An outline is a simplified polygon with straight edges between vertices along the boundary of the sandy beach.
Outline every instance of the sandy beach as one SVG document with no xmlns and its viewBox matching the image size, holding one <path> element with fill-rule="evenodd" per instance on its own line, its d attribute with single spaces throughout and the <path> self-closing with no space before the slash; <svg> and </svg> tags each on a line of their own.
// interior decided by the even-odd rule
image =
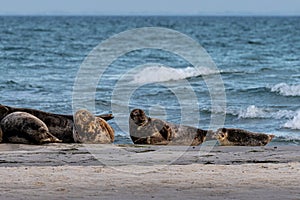
<svg viewBox="0 0 300 200">
<path fill-rule="evenodd" d="M 165 146 L 117 145 L 52 144 L 42 146 L 11 144 L 0 144 L 0 191 L 0 199 L 110 199 L 214 199 L 300 199 L 299 185 L 300 181 L 300 146 L 233 147 L 226 147 L 205 145 L 198 147 Z"/>
</svg>

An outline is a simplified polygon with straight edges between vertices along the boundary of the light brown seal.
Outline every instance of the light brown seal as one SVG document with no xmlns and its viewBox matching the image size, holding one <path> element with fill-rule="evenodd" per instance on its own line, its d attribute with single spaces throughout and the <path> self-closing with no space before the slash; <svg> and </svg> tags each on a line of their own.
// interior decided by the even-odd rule
<svg viewBox="0 0 300 200">
<path fill-rule="evenodd" d="M 274 135 L 267 135 L 269 134 L 251 132 L 246 130 L 241 129 L 229 128 L 219 128 L 215 134 L 215 138 L 219 140 L 220 145 L 227 146 L 263 146 L 269 143 L 274 137 Z"/>
<path fill-rule="evenodd" d="M 206 135 L 208 131 L 188 126 L 174 124 L 158 119 L 148 117 L 143 110 L 139 109 L 135 109 L 130 112 L 129 124 L 130 136 L 134 144 L 140 144 L 163 145 L 189 145 L 194 146 L 199 145 L 204 142 Z"/>
<path fill-rule="evenodd" d="M 61 140 L 65 143 L 71 143 L 75 142 L 75 141 L 73 137 L 73 130 L 74 124 L 73 115 L 68 115 L 56 114 L 28 108 L 19 108 L 2 105 L 0 103 L 0 121 L 6 116 L 11 113 L 16 112 L 25 112 L 30 114 L 38 118 L 46 124 L 51 134 Z M 113 114 L 102 114 L 104 115 L 99 115 L 95 117 L 100 120 L 109 120 L 113 118 Z"/>
<path fill-rule="evenodd" d="M 96 117 L 86 110 L 78 110 L 75 114 L 74 123 L 75 121 L 75 127 L 73 133 L 73 137 L 76 142 L 85 143 L 98 143 L 103 144 L 112 143 L 114 140 L 114 131 L 108 123 L 104 120 Z"/>
<path fill-rule="evenodd" d="M 40 144 L 54 142 L 62 142 L 50 133 L 45 123 L 36 117 L 28 113 L 24 112 L 13 112 L 2 119 L 0 123 L 1 129 L 4 134 L 3 137 L 3 142 L 17 143 L 34 144 Z"/>
</svg>

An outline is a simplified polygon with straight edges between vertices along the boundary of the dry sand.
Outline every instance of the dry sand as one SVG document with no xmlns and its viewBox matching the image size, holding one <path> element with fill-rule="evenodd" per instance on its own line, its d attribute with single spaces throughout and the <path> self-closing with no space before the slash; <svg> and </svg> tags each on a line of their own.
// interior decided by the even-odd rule
<svg viewBox="0 0 300 200">
<path fill-rule="evenodd" d="M 208 143 L 200 147 L 164 146 L 118 145 L 51 144 L 42 146 L 10 144 L 0 144 L 0 199 L 294 199 L 300 199 L 300 146 L 236 147 L 214 147 Z"/>
</svg>

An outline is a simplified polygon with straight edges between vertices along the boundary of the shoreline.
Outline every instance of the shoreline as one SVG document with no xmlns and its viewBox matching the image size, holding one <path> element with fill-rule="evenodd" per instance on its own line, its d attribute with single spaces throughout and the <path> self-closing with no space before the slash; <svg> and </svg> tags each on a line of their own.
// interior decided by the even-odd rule
<svg viewBox="0 0 300 200">
<path fill-rule="evenodd" d="M 172 146 L 122 145 L 94 145 L 72 144 L 52 144 L 40 146 L 34 145 L 8 144 L 0 144 L 0 188 L 1 192 L 0 199 L 50 199 L 60 198 L 65 199 L 129 199 L 135 198 L 142 199 L 180 199 L 184 198 L 197 199 L 299 199 L 300 167 L 300 146 L 229 147 L 219 146 L 194 147 Z"/>
</svg>

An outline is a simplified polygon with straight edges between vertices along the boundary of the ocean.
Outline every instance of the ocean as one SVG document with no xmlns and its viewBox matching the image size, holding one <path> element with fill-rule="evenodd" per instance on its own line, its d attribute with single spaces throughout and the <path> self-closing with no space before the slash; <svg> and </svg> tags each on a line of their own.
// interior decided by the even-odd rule
<svg viewBox="0 0 300 200">
<path fill-rule="evenodd" d="M 123 128 L 128 122 L 128 116 L 132 108 L 143 108 L 150 116 L 160 118 L 175 123 L 189 122 L 189 119 L 199 119 L 197 127 L 208 130 L 213 116 L 224 115 L 224 123 L 219 126 L 247 129 L 251 131 L 269 133 L 277 136 L 271 143 L 275 145 L 286 144 L 300 146 L 300 17 L 250 17 L 176 16 L 0 16 L 0 83 L 1 97 L 0 104 L 18 107 L 27 107 L 56 113 L 69 114 L 73 113 L 73 91 L 78 72 L 85 59 L 94 48 L 109 38 L 124 31 L 145 27 L 154 27 L 167 28 L 184 34 L 198 43 L 207 51 L 217 68 L 224 86 L 226 107 L 219 109 L 212 109 L 212 96 L 204 79 L 216 73 L 207 66 L 202 66 L 201 71 L 194 68 L 188 61 L 173 53 L 155 49 L 144 49 L 134 50 L 121 56 L 109 65 L 96 85 L 96 90 L 94 100 L 95 114 L 113 113 L 117 118 L 109 122 L 116 131 L 116 143 L 131 144 L 128 132 Z M 121 78 L 125 74 L 137 66 L 146 66 L 145 70 L 136 70 L 131 81 L 139 83 L 140 87 L 133 89 L 129 98 L 114 100 L 113 97 L 123 97 L 123 92 L 115 93 L 114 89 Z M 192 101 L 193 97 L 183 92 L 190 88 L 183 88 L 182 80 L 189 84 L 195 94 L 196 102 Z M 182 98 L 178 99 L 174 88 L 180 88 Z M 143 35 L 133 35 L 132 37 L 141 38 L 141 47 L 143 42 Z M 89 77 L 100 76 L 91 72 Z M 185 52 L 193 51 L 186 47 Z M 187 113 L 182 120 L 183 112 Z M 86 93 L 82 92 L 83 100 Z M 106 62 L 108 58 L 101 58 Z"/>
</svg>

